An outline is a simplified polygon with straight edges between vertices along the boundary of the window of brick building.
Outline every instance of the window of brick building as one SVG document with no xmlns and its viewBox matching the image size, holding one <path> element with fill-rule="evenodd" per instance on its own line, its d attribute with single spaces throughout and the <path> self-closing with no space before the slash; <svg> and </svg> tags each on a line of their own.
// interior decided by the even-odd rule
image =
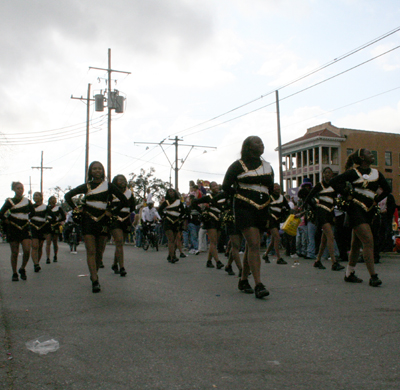
<svg viewBox="0 0 400 390">
<path fill-rule="evenodd" d="M 307 150 L 304 150 L 302 153 L 302 165 L 303 167 L 307 166 L 307 160 L 308 162 L 307 155 Z"/>
<path fill-rule="evenodd" d="M 322 147 L 322 164 L 329 164 L 329 147 Z"/>
<path fill-rule="evenodd" d="M 392 166 L 392 152 L 386 151 L 385 154 L 385 165 L 388 166 Z"/>
<path fill-rule="evenodd" d="M 303 166 L 301 156 L 302 156 L 301 152 L 297 152 L 297 167 L 299 168 Z"/>
<path fill-rule="evenodd" d="M 340 164 L 339 163 L 339 153 L 338 148 L 331 148 L 331 164 L 336 165 Z"/>
<path fill-rule="evenodd" d="M 375 151 L 371 150 L 371 152 L 373 155 L 375 159 L 374 165 L 373 163 L 372 165 L 376 166 L 380 165 L 378 163 L 378 155 L 377 151 Z"/>
<path fill-rule="evenodd" d="M 316 148 L 315 149 L 315 165 L 319 164 L 319 147 L 318 147 Z"/>
<path fill-rule="evenodd" d="M 312 165 L 314 164 L 313 153 L 313 149 L 309 149 L 308 152 L 308 160 L 309 164 L 307 165 Z"/>
</svg>

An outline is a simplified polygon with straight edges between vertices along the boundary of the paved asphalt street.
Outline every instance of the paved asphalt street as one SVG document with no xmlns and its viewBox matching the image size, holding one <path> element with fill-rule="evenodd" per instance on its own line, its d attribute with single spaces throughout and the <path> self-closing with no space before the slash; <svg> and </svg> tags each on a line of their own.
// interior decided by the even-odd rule
<svg viewBox="0 0 400 390">
<path fill-rule="evenodd" d="M 175 264 L 166 262 L 166 248 L 148 252 L 129 246 L 125 247 L 127 276 L 123 279 L 110 270 L 114 247 L 109 244 L 104 255 L 105 269 L 100 270 L 101 294 L 92 294 L 83 245 L 79 246 L 77 255 L 70 254 L 67 246 L 61 242 L 58 263 L 47 264 L 42 260 L 42 272 L 35 274 L 31 261 L 27 268 L 27 281 L 12 282 L 8 244 L 0 244 L 0 281 L 2 352 L 0 362 L 0 389 L 105 389 L 109 390 L 132 389 L 348 389 L 400 389 L 400 266 L 400 256 L 385 256 L 376 268 L 384 284 L 378 288 L 369 287 L 365 264 L 357 265 L 357 273 L 365 282 L 356 285 L 343 282 L 344 271 L 318 270 L 312 267 L 312 261 L 300 259 L 300 266 L 293 266 L 293 258 L 288 265 L 262 264 L 262 279 L 271 293 L 267 299 L 258 300 L 237 290 L 237 276 L 228 276 L 225 271 L 205 268 L 206 254 L 191 255 Z M 28 350 L 24 343 L 43 335 L 48 335 L 58 340 L 61 347 L 55 352 L 41 356 Z"/>
</svg>

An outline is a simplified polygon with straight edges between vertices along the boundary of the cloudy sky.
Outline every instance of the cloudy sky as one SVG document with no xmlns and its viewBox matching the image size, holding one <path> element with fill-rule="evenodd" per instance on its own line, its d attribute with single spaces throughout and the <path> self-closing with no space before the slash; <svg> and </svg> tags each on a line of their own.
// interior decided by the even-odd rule
<svg viewBox="0 0 400 390">
<path fill-rule="evenodd" d="M 183 145 L 200 145 L 195 147 L 179 146 L 179 159 L 186 160 L 179 173 L 179 190 L 186 192 L 189 180 L 204 179 L 221 182 L 228 165 L 238 158 L 242 141 L 249 135 L 261 135 L 266 147 L 264 156 L 278 173 L 275 90 L 279 89 L 282 134 L 282 143 L 304 134 L 307 128 L 329 121 L 339 127 L 400 133 L 400 31 L 373 42 L 400 27 L 400 4 L 398 0 L 162 0 L 109 1 L 101 0 L 5 0 L 0 3 L 0 78 L 0 201 L 13 194 L 10 189 L 11 181 L 20 181 L 34 192 L 40 190 L 40 170 L 31 168 L 40 166 L 41 151 L 44 157 L 44 177 L 44 187 L 46 199 L 52 192 L 50 188 L 76 186 L 84 182 L 86 104 L 70 97 L 86 97 L 89 82 L 93 95 L 106 89 L 107 72 L 88 67 L 108 68 L 108 48 L 111 48 L 111 68 L 132 73 L 113 73 L 111 89 L 117 89 L 126 99 L 125 113 L 112 115 L 112 175 L 137 173 L 152 166 L 156 169 L 156 176 L 166 181 L 172 176 L 170 164 L 174 159 L 174 146 L 164 146 L 168 159 L 159 146 L 140 144 L 136 142 L 158 142 L 179 136 Z M 90 106 L 90 159 L 107 163 L 107 118 Z M 289 85 L 293 81 L 318 69 L 315 73 Z"/>
</svg>

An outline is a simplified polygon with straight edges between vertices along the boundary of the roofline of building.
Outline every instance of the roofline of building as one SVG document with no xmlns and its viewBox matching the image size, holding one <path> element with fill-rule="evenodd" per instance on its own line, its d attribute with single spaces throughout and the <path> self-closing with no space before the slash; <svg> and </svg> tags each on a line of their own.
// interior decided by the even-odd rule
<svg viewBox="0 0 400 390">
<path fill-rule="evenodd" d="M 342 142 L 346 141 L 347 138 L 345 137 L 330 137 L 322 136 L 318 136 L 316 137 L 312 137 L 296 142 L 291 143 L 288 145 L 282 145 L 281 149 L 287 149 L 298 146 L 302 144 L 306 144 L 310 142 L 312 139 L 312 141 L 321 140 L 335 141 Z M 279 147 L 278 147 L 274 150 L 277 151 L 279 150 Z"/>
</svg>

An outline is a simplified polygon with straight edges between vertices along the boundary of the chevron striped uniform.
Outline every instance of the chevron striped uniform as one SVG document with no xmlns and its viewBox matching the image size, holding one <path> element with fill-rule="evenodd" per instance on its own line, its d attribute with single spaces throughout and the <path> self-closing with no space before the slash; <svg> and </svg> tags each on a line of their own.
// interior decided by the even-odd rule
<svg viewBox="0 0 400 390">
<path fill-rule="evenodd" d="M 184 213 L 184 207 L 180 199 L 176 199 L 174 202 L 170 203 L 166 199 L 163 203 L 160 207 L 159 213 L 160 212 L 164 213 L 163 214 L 164 218 L 173 224 L 180 222 L 181 215 Z"/>
<path fill-rule="evenodd" d="M 199 203 L 209 203 L 209 207 L 204 209 L 203 214 L 207 214 L 208 216 L 216 221 L 219 221 L 221 217 L 221 212 L 226 208 L 227 204 L 227 198 L 225 193 L 223 192 L 219 192 L 219 193 L 212 195 L 213 194 L 208 194 L 205 196 L 201 198 Z"/>
<path fill-rule="evenodd" d="M 317 195 L 318 202 L 317 202 L 316 206 L 321 208 L 331 213 L 334 209 L 334 203 L 336 196 L 336 192 L 332 187 L 327 185 L 322 182 L 321 182 L 319 183 L 318 183 L 321 187 L 322 188 Z"/>
<path fill-rule="evenodd" d="M 275 220 L 280 221 L 281 219 L 282 212 L 282 208 L 287 207 L 288 207 L 288 205 L 287 201 L 283 195 L 281 193 L 275 200 L 275 198 L 274 194 L 271 194 L 271 201 L 269 205 L 270 214 Z"/>
<path fill-rule="evenodd" d="M 127 198 L 128 202 L 131 207 L 127 206 L 122 208 L 116 217 L 116 219 L 122 222 L 126 220 L 130 217 L 131 212 L 135 206 L 134 207 L 135 203 L 132 191 L 131 190 L 127 188 L 123 194 Z M 114 195 L 111 203 L 112 209 L 114 211 L 120 202 L 121 201 Z M 133 201 L 133 205 L 132 207 L 132 203 Z"/>
<path fill-rule="evenodd" d="M 33 207 L 35 208 L 35 214 L 30 220 L 31 226 L 37 229 L 38 230 L 42 229 L 48 222 L 48 216 L 50 212 L 49 208 L 50 207 L 44 204 L 38 205 L 36 205 L 34 203 Z"/>
<path fill-rule="evenodd" d="M 362 208 L 367 212 L 371 210 L 374 206 L 374 202 L 376 195 L 376 190 L 378 189 L 379 185 L 378 181 L 379 177 L 379 171 L 375 169 L 371 168 L 371 171 L 369 175 L 365 174 L 364 175 L 355 168 L 354 167 L 354 171 L 358 174 L 358 178 L 352 182 L 354 193 L 352 201 Z"/>
<path fill-rule="evenodd" d="M 31 201 L 24 197 L 17 202 L 17 204 L 15 199 L 9 198 L 6 201 L 0 212 L 0 218 L 3 219 L 5 218 L 5 214 L 8 210 L 10 213 L 8 217 L 10 224 L 17 228 L 21 230 L 29 226 L 30 222 L 29 221 L 29 214 L 34 213 L 34 209 Z"/>
<path fill-rule="evenodd" d="M 261 210 L 268 206 L 270 202 L 269 186 L 272 185 L 273 178 L 272 177 L 272 169 L 269 163 L 262 160 L 260 166 L 253 170 L 249 170 L 243 161 L 239 159 L 239 162 L 242 167 L 244 172 L 237 176 L 237 186 L 235 198 L 250 204 L 260 210 Z"/>
</svg>

